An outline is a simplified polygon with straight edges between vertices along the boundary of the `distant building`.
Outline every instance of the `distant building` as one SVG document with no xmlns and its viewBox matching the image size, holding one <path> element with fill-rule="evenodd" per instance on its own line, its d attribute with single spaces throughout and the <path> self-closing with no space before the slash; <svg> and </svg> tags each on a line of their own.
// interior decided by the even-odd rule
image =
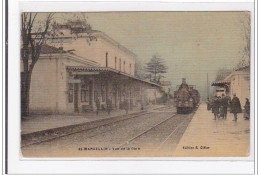
<svg viewBox="0 0 260 175">
<path fill-rule="evenodd" d="M 147 99 L 148 102 L 151 103 L 157 103 L 157 100 L 161 100 L 159 99 L 162 98 L 165 94 L 169 100 L 171 93 L 170 95 L 171 83 L 170 81 L 160 81 L 160 83 L 159 83 L 161 87 L 162 88 L 155 88 L 151 87 L 146 89 L 145 92 Z"/>
<path fill-rule="evenodd" d="M 171 89 L 171 82 L 169 81 L 161 81 L 160 84 L 162 88 L 162 89 L 165 93 L 169 94 Z"/>
<path fill-rule="evenodd" d="M 242 106 L 245 104 L 245 98 L 251 99 L 250 98 L 250 68 L 249 66 L 245 66 L 234 71 L 229 75 L 227 77 L 220 81 L 213 82 L 212 85 L 212 86 L 216 86 L 216 94 L 220 95 L 219 91 L 221 90 L 221 94 L 223 93 L 228 96 L 232 97 L 234 93 L 239 98 Z"/>
<path fill-rule="evenodd" d="M 157 104 L 157 100 L 163 96 L 163 93 L 160 88 L 156 88 L 150 87 L 146 89 L 145 88 L 144 94 L 145 92 L 145 101 L 148 103 Z"/>
<path fill-rule="evenodd" d="M 106 108 L 107 99 L 110 98 L 114 108 L 120 108 L 122 103 L 127 100 L 130 108 L 139 104 L 144 103 L 149 98 L 145 92 L 148 89 L 158 89 L 162 87 L 155 83 L 138 79 L 134 76 L 135 68 L 135 61 L 136 57 L 134 53 L 125 48 L 102 32 L 96 31 L 89 31 L 91 36 L 91 43 L 89 35 L 82 33 L 73 34 L 65 30 L 62 36 L 51 39 L 42 48 L 40 57 L 33 69 L 30 92 L 30 113 L 68 113 L 92 111 L 96 109 L 96 100 L 99 99 L 102 108 Z M 21 59 L 21 74 L 23 78 L 23 65 Z"/>
</svg>

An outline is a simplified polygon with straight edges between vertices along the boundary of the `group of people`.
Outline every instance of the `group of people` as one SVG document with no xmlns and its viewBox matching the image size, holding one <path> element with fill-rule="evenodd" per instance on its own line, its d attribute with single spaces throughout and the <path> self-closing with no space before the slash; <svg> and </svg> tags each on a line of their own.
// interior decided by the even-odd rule
<svg viewBox="0 0 260 175">
<path fill-rule="evenodd" d="M 108 97 L 106 101 L 106 105 L 105 109 L 108 114 L 109 116 L 113 108 L 112 101 L 111 97 Z M 121 107 L 121 108 L 125 110 L 126 112 L 126 114 L 128 114 L 129 108 L 129 103 L 127 99 L 126 99 L 122 102 Z M 101 108 L 101 106 L 100 97 L 97 97 L 95 101 L 96 105 L 96 115 L 98 115 Z"/>
<path fill-rule="evenodd" d="M 239 98 L 235 95 L 237 94 L 233 94 L 233 97 L 231 101 L 231 98 L 222 94 L 222 96 L 221 97 L 216 96 L 211 100 L 210 101 L 208 97 L 207 108 L 208 110 L 212 110 L 213 115 L 214 113 L 214 119 L 212 120 L 216 120 L 216 119 L 221 117 L 226 120 L 227 118 L 227 111 L 229 105 L 230 107 L 230 113 L 233 113 L 234 117 L 234 120 L 232 121 L 237 121 L 237 114 L 242 112 L 241 104 Z M 244 116 L 245 120 L 249 120 L 250 116 L 250 103 L 248 98 L 246 98 L 246 102 L 244 107 L 245 109 L 245 111 Z"/>
<path fill-rule="evenodd" d="M 106 102 L 106 107 L 107 105 L 106 110 L 109 116 L 112 110 L 112 101 L 109 97 Z M 96 111 L 96 115 L 98 115 L 101 107 L 100 97 L 97 97 L 95 101 L 96 105 L 96 109 L 97 107 Z"/>
</svg>

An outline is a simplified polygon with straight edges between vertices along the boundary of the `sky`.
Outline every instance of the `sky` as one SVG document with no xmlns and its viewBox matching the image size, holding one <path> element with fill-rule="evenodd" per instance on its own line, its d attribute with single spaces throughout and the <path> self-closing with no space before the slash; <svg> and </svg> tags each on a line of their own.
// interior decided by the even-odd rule
<svg viewBox="0 0 260 175">
<path fill-rule="evenodd" d="M 207 93 L 207 72 L 210 82 L 214 81 L 217 71 L 221 68 L 234 68 L 243 55 L 242 52 L 245 42 L 243 35 L 244 34 L 243 21 L 246 12 L 104 12 L 102 13 L 98 12 L 96 13 L 85 13 L 88 22 L 92 27 L 92 29 L 102 31 L 137 55 L 138 62 L 145 64 L 152 58 L 152 55 L 157 54 L 166 61 L 164 62 L 168 67 L 168 72 L 165 76 L 165 80 L 171 81 L 173 90 L 181 83 L 181 79 L 185 77 L 188 84 L 196 85 L 201 95 L 205 97 Z M 64 16 L 59 13 L 57 16 Z"/>
</svg>

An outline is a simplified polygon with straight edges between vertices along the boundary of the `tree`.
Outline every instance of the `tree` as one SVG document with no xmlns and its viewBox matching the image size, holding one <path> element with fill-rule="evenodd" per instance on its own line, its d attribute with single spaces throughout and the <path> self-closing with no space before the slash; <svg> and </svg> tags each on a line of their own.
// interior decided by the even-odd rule
<svg viewBox="0 0 260 175">
<path fill-rule="evenodd" d="M 236 67 L 236 69 L 239 68 L 249 65 L 250 65 L 250 39 L 251 31 L 250 16 L 250 12 L 244 12 L 241 17 L 239 23 L 240 21 L 241 29 L 241 35 L 244 41 L 244 44 L 242 50 L 242 57 L 240 61 L 238 63 Z"/>
<path fill-rule="evenodd" d="M 135 76 L 140 79 L 142 79 L 142 80 L 147 78 L 147 77 L 143 63 L 138 59 L 136 59 L 135 66 Z"/>
<path fill-rule="evenodd" d="M 147 63 L 145 71 L 146 70 L 150 75 L 151 82 L 152 81 L 157 82 L 160 82 L 160 79 L 164 76 L 160 74 L 168 73 L 167 72 L 167 66 L 165 66 L 164 62 L 165 61 L 156 54 L 154 54 L 149 62 Z"/>
<path fill-rule="evenodd" d="M 83 20 L 75 19 L 70 20 L 66 19 L 66 23 L 61 25 L 57 23 L 53 20 L 54 13 L 46 13 L 46 17 L 42 21 L 43 15 L 38 15 L 38 13 L 22 13 L 21 16 L 21 61 L 23 65 L 23 72 L 21 72 L 21 112 L 23 117 L 29 115 L 29 102 L 30 98 L 29 94 L 30 92 L 31 78 L 33 70 L 35 65 L 39 59 L 41 52 L 42 46 L 46 44 L 47 40 L 51 40 L 58 36 L 64 34 L 59 29 L 64 26 L 71 30 L 71 34 L 75 35 L 75 39 L 79 37 L 79 33 L 89 33 L 87 41 L 90 45 L 90 41 L 97 38 L 90 35 L 91 27 L 87 22 L 84 14 L 81 13 L 81 16 L 83 16 Z M 61 42 L 57 44 L 62 44 Z"/>
<path fill-rule="evenodd" d="M 232 73 L 232 70 L 230 69 L 224 68 L 220 68 L 217 73 L 216 76 L 215 81 L 219 81 L 225 79 L 228 75 Z"/>
<path fill-rule="evenodd" d="M 22 13 L 21 16 L 21 43 L 22 41 L 21 48 L 21 57 L 23 65 L 23 71 L 21 74 L 21 108 L 22 116 L 27 116 L 29 113 L 29 96 L 32 72 L 35 65 L 39 58 L 42 46 L 46 41 L 47 34 L 48 35 L 53 35 L 53 33 L 49 31 L 50 25 L 53 18 L 54 13 L 49 13 L 46 17 L 43 28 L 42 26 L 38 26 L 37 29 L 34 28 L 35 20 L 38 14 L 36 13 Z"/>
</svg>

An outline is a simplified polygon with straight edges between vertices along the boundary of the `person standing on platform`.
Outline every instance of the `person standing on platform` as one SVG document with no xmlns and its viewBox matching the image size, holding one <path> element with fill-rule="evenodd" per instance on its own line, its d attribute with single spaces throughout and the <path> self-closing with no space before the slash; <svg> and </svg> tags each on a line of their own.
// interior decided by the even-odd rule
<svg viewBox="0 0 260 175">
<path fill-rule="evenodd" d="M 97 97 L 95 102 L 96 104 L 96 109 L 97 107 L 96 111 L 96 115 L 100 114 L 99 113 L 100 107 L 100 102 L 99 97 Z"/>
<path fill-rule="evenodd" d="M 226 121 L 227 115 L 227 111 L 229 100 L 229 98 L 223 94 L 222 93 L 221 104 L 223 108 L 223 117 Z"/>
<path fill-rule="evenodd" d="M 233 99 L 231 101 L 231 111 L 229 112 L 233 113 L 234 117 L 234 120 L 232 121 L 237 121 L 237 114 L 242 112 L 240 100 L 239 99 L 236 95 L 237 94 L 233 94 Z"/>
<path fill-rule="evenodd" d="M 108 97 L 107 102 L 107 110 L 109 116 L 112 110 L 112 102 L 111 97 Z"/>
<path fill-rule="evenodd" d="M 212 112 L 214 115 L 214 119 L 212 120 L 216 120 L 216 119 L 219 113 L 219 100 L 217 96 L 216 95 L 213 99 L 212 104 Z"/>
<path fill-rule="evenodd" d="M 245 109 L 245 111 L 244 116 L 245 120 L 249 120 L 250 118 L 250 103 L 248 98 L 246 98 L 246 102 L 244 107 Z"/>
<path fill-rule="evenodd" d="M 206 101 L 207 105 L 207 110 L 210 111 L 211 109 L 211 101 L 208 97 L 207 99 L 207 103 Z"/>
<path fill-rule="evenodd" d="M 128 99 L 125 99 L 124 104 L 124 108 L 126 112 L 126 114 L 128 114 L 129 108 L 129 104 Z"/>
</svg>

